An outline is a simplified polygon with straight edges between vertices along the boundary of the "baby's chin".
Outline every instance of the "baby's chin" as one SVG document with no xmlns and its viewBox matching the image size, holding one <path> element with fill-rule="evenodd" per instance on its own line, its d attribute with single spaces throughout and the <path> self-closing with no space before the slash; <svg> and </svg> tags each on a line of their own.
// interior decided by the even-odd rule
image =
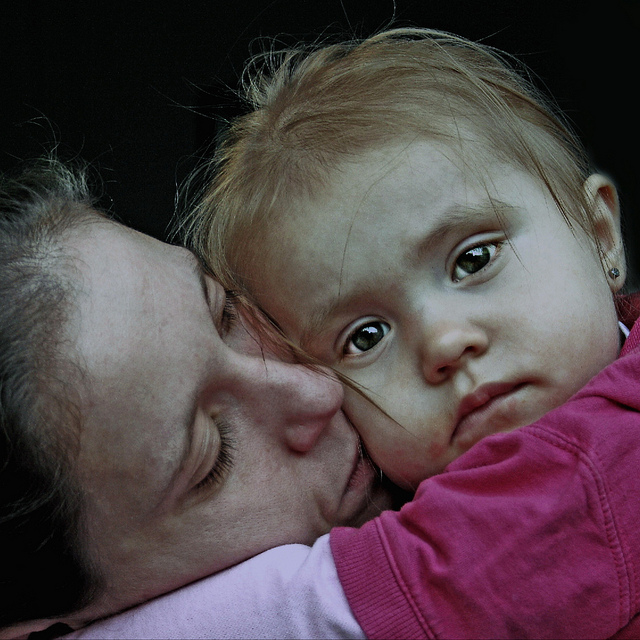
<svg viewBox="0 0 640 640">
<path fill-rule="evenodd" d="M 448 465 L 462 456 L 484 439 L 498 434 L 510 432 L 537 421 L 546 411 L 523 421 L 522 424 L 512 422 L 503 424 L 482 436 L 469 442 L 445 445 L 438 443 L 431 443 L 425 450 L 421 450 L 417 447 L 404 455 L 397 452 L 394 458 L 382 460 L 378 463 L 386 476 L 398 487 L 403 491 L 410 492 L 415 492 L 421 482 L 430 477 L 443 473 Z"/>
</svg>

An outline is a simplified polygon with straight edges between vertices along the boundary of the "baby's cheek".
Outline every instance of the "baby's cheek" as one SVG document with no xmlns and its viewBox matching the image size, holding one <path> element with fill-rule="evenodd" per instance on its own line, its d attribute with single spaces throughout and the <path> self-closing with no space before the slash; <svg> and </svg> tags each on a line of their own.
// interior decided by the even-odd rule
<svg viewBox="0 0 640 640">
<path fill-rule="evenodd" d="M 362 439 L 369 454 L 375 459 L 383 452 L 394 448 L 394 442 L 398 440 L 394 435 L 394 428 L 398 428 L 375 403 L 352 389 L 346 387 L 343 408 L 344 412 Z"/>
<path fill-rule="evenodd" d="M 431 442 L 428 447 L 426 453 L 427 458 L 435 464 L 444 458 L 447 451 L 447 447 L 443 443 L 439 442 Z M 443 469 L 437 469 L 435 473 L 439 473 Z"/>
<path fill-rule="evenodd" d="M 368 437 L 380 431 L 381 425 L 380 425 L 382 413 L 378 407 L 371 401 L 367 398 L 362 396 L 352 389 L 346 388 L 345 393 L 343 406 L 345 413 L 352 423 L 360 435 L 364 438 Z"/>
</svg>

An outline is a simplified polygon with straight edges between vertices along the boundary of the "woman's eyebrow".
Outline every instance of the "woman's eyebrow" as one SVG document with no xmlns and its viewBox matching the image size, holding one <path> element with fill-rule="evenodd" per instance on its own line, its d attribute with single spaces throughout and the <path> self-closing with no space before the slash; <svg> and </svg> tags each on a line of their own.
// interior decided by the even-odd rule
<svg viewBox="0 0 640 640">
<path fill-rule="evenodd" d="M 193 257 L 192 265 L 193 263 L 193 271 L 198 281 L 204 298 L 206 302 L 208 307 L 210 307 L 210 298 L 209 289 L 207 284 L 205 275 L 205 271 L 200 261 L 192 253 Z"/>
</svg>

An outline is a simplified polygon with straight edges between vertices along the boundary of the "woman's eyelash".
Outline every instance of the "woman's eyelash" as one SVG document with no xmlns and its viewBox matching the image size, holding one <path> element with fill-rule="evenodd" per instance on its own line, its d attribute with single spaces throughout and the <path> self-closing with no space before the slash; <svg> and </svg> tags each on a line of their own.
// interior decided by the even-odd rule
<svg viewBox="0 0 640 640">
<path fill-rule="evenodd" d="M 214 464 L 207 474 L 194 488 L 197 493 L 218 484 L 231 469 L 233 464 L 233 460 L 234 444 L 231 438 L 230 429 L 229 425 L 223 420 L 217 420 L 216 425 L 220 439 L 219 451 Z"/>
<path fill-rule="evenodd" d="M 221 331 L 225 334 L 229 332 L 234 325 L 238 317 L 238 315 L 235 303 L 237 298 L 237 294 L 231 291 L 225 291 L 225 302 L 221 316 Z"/>
</svg>

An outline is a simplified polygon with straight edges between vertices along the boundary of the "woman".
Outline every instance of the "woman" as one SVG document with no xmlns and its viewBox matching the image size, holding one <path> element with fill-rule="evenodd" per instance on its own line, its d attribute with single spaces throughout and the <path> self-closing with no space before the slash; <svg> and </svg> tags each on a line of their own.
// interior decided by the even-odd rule
<svg viewBox="0 0 640 640">
<path fill-rule="evenodd" d="M 1 187 L 0 264 L 3 306 L 0 321 L 2 448 L 0 538 L 3 544 L 0 621 L 3 637 L 15 637 L 62 621 L 73 628 L 162 594 L 282 543 L 310 543 L 337 524 L 359 524 L 391 504 L 377 485 L 377 476 L 361 456 L 359 438 L 341 412 L 342 388 L 330 375 L 285 362 L 262 346 L 227 302 L 223 289 L 204 272 L 190 252 L 164 244 L 110 221 L 93 208 L 84 177 L 50 159 L 13 181 L 5 181 Z"/>
</svg>

